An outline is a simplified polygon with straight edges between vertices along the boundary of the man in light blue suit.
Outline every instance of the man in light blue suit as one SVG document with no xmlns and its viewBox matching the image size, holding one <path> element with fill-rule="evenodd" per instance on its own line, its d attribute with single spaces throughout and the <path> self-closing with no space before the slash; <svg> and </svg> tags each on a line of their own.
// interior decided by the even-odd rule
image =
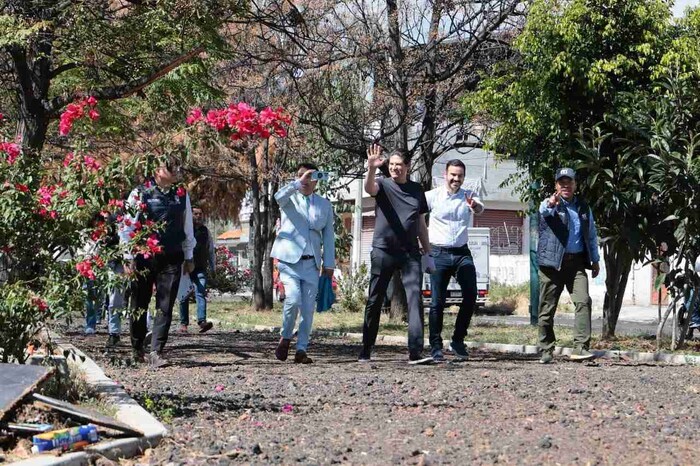
<svg viewBox="0 0 700 466">
<path fill-rule="evenodd" d="M 335 266 L 334 212 L 330 201 L 314 193 L 317 182 L 311 178 L 317 167 L 310 163 L 300 163 L 297 168 L 297 179 L 284 187 L 276 193 L 275 198 L 281 209 L 281 221 L 279 230 L 270 255 L 279 260 L 278 267 L 286 295 L 284 303 L 281 337 L 275 353 L 277 360 L 286 361 L 297 315 L 300 312 L 300 319 L 296 352 L 294 362 L 305 364 L 314 362 L 306 353 L 312 326 L 321 266 L 325 275 L 332 278 Z"/>
</svg>

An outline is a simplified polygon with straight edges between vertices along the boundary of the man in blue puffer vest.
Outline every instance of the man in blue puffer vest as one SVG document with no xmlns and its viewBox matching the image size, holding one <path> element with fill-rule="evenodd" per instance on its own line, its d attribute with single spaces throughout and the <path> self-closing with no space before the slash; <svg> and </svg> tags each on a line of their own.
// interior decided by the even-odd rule
<svg viewBox="0 0 700 466">
<path fill-rule="evenodd" d="M 574 350 L 570 357 L 573 360 L 585 360 L 595 357 L 589 350 L 591 335 L 591 300 L 588 289 L 588 280 L 586 269 L 592 269 L 593 279 L 599 274 L 599 253 L 596 228 L 591 209 L 580 196 L 575 196 L 576 188 L 575 171 L 571 168 L 560 168 L 555 175 L 556 193 L 541 203 L 539 210 L 539 239 L 537 255 L 539 270 L 540 294 L 540 303 L 538 315 L 539 345 L 542 353 L 540 363 L 548 363 L 552 362 L 555 343 L 554 318 L 559 298 L 565 286 L 575 305 Z"/>
<path fill-rule="evenodd" d="M 194 233 L 190 198 L 185 189 L 178 185 L 180 174 L 179 160 L 174 156 L 168 156 L 156 169 L 153 177 L 132 191 L 126 201 L 126 209 L 129 214 L 125 215 L 119 231 L 120 241 L 129 245 L 133 236 L 139 231 L 141 222 L 154 222 L 159 225 L 156 235 L 158 252 L 138 253 L 134 256 L 131 252 L 125 254 L 124 272 L 128 277 L 134 270 L 139 272 L 132 284 L 132 308 L 139 311 L 130 319 L 132 350 L 135 361 L 145 362 L 144 350 L 147 332 L 147 312 L 155 284 L 156 308 L 149 359 L 151 367 L 158 368 L 169 363 L 162 354 L 167 341 L 181 275 L 194 272 L 193 251 L 196 245 Z"/>
</svg>

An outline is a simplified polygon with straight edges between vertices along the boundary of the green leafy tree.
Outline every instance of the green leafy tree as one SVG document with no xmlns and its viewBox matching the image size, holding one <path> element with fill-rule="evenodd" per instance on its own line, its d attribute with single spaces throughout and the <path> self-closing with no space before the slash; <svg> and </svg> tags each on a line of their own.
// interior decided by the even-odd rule
<svg viewBox="0 0 700 466">
<path fill-rule="evenodd" d="M 636 173 L 647 164 L 634 153 L 615 151 L 614 137 L 586 137 L 597 151 L 581 158 L 581 145 L 586 129 L 597 127 L 598 135 L 617 134 L 610 124 L 609 114 L 624 114 L 628 93 L 650 88 L 674 33 L 669 5 L 661 0 L 634 0 L 623 2 L 612 0 L 537 0 L 532 4 L 524 31 L 513 43 L 520 59 L 505 64 L 499 73 L 482 82 L 479 92 L 468 97 L 465 102 L 467 116 L 494 123 L 488 146 L 502 156 L 514 158 L 523 171 L 518 179 L 512 180 L 524 199 L 538 201 L 553 190 L 553 172 L 557 167 L 572 165 L 579 169 L 579 190 L 591 205 L 602 239 L 606 269 L 606 295 L 604 303 L 603 338 L 613 337 L 631 265 L 636 260 L 644 259 L 648 250 L 648 226 L 644 177 Z M 538 192 L 528 189 L 533 180 L 545 181 Z"/>
<path fill-rule="evenodd" d="M 71 2 L 49 2 L 42 0 L 2 0 L 0 4 L 0 78 L 3 100 L 13 103 L 6 106 L 17 120 L 22 146 L 39 151 L 44 145 L 50 123 L 56 120 L 64 107 L 78 97 L 90 95 L 102 100 L 113 100 L 143 93 L 144 89 L 188 61 L 198 59 L 203 52 L 214 54 L 226 45 L 221 36 L 222 26 L 241 10 L 240 2 L 224 0 L 205 2 L 194 0 L 170 0 L 154 1 L 126 0 L 122 1 L 90 0 Z M 195 87 L 195 74 L 189 74 L 190 87 Z"/>
</svg>

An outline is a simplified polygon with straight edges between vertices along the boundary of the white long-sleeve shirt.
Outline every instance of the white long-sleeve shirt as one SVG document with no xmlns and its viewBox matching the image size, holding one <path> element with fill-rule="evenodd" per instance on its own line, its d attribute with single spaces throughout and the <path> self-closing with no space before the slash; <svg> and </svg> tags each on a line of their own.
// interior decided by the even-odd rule
<svg viewBox="0 0 700 466">
<path fill-rule="evenodd" d="M 468 244 L 468 229 L 471 223 L 472 214 L 479 215 L 483 212 L 484 206 L 474 191 L 461 189 L 455 194 L 450 193 L 446 186 L 441 186 L 425 193 L 430 214 L 429 225 L 429 238 L 431 245 L 443 247 L 460 247 Z M 470 195 L 475 202 L 474 211 L 468 205 L 465 198 Z"/>
<path fill-rule="evenodd" d="M 118 233 L 121 242 L 125 244 L 131 241 L 131 233 L 134 232 L 134 223 L 140 220 L 140 212 L 139 205 L 141 201 L 141 197 L 138 188 L 135 188 L 129 195 L 125 202 L 126 212 L 123 216 L 123 219 L 119 226 Z M 185 260 L 191 260 L 193 257 L 193 251 L 196 245 L 196 240 L 194 236 L 192 213 L 190 198 L 188 193 L 185 194 L 185 215 L 184 228 L 185 238 L 182 243 L 182 248 Z M 124 255 L 125 260 L 132 260 L 134 256 L 127 251 Z M 132 211 L 138 212 L 133 216 L 128 212 Z M 128 226 L 126 223 L 127 218 L 130 221 Z"/>
</svg>

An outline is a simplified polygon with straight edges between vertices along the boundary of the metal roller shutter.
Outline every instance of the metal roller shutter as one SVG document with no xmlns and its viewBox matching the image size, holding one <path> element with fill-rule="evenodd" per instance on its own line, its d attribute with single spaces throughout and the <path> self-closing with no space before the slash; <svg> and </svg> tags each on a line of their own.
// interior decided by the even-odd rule
<svg viewBox="0 0 700 466">
<path fill-rule="evenodd" d="M 375 224 L 375 216 L 362 216 L 362 226 L 361 249 L 361 261 L 366 264 L 369 270 L 370 264 L 370 252 L 372 247 L 372 243 Z"/>
<path fill-rule="evenodd" d="M 520 211 L 487 209 L 480 215 L 474 217 L 474 227 L 488 227 L 490 231 L 491 248 L 490 253 L 497 255 L 517 255 L 522 254 L 523 228 L 523 218 Z"/>
</svg>

